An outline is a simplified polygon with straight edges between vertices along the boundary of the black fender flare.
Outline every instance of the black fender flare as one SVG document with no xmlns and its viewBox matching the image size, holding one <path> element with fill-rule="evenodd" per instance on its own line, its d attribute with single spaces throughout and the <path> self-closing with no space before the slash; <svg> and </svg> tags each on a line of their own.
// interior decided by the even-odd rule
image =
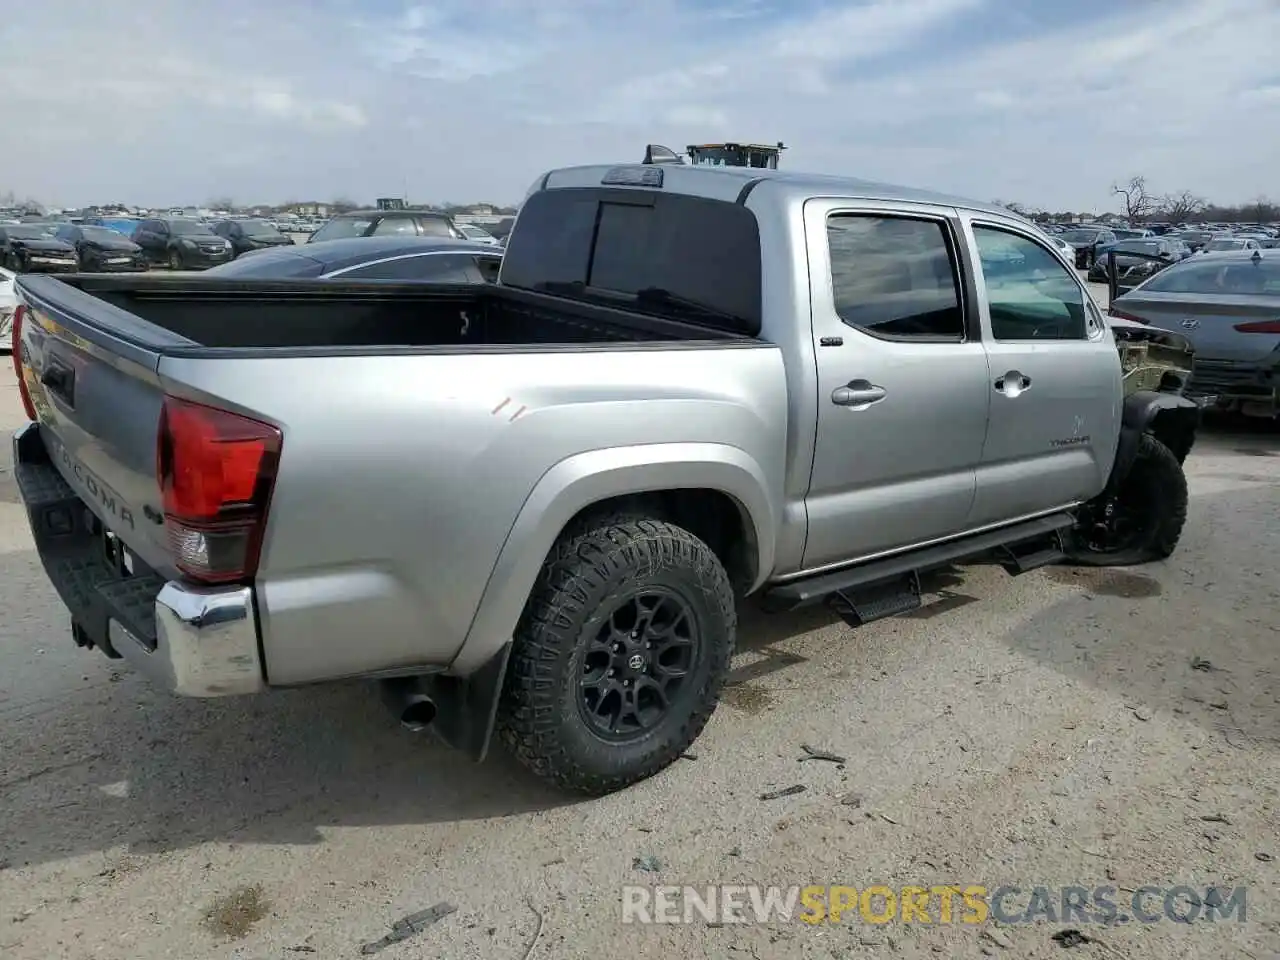
<svg viewBox="0 0 1280 960">
<path fill-rule="evenodd" d="M 1104 495 L 1113 495 L 1127 476 L 1136 456 L 1141 438 L 1144 434 L 1151 433 L 1173 452 L 1179 463 L 1183 463 L 1193 446 L 1203 413 L 1202 407 L 1196 402 L 1178 394 L 1149 391 L 1137 391 L 1125 398 L 1116 455 Z"/>
</svg>

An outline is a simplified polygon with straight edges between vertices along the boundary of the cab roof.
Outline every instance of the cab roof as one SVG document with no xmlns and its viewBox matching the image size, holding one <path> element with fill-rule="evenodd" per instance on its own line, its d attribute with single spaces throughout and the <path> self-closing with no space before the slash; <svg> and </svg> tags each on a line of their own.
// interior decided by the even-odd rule
<svg viewBox="0 0 1280 960">
<path fill-rule="evenodd" d="M 738 201 L 748 184 L 768 184 L 789 199 L 803 200 L 812 197 L 825 197 L 939 205 L 989 213 L 1005 218 L 1025 219 L 1007 209 L 993 204 L 933 191 L 842 176 L 806 173 L 800 171 L 742 167 L 711 167 L 689 164 L 665 163 L 647 165 L 633 162 L 618 164 L 597 164 L 557 169 L 547 174 L 535 189 L 552 189 L 568 187 L 600 187 L 606 174 L 622 170 L 640 172 L 657 168 L 663 171 L 663 187 L 620 187 L 624 189 L 648 190 L 656 189 L 714 199 Z"/>
</svg>

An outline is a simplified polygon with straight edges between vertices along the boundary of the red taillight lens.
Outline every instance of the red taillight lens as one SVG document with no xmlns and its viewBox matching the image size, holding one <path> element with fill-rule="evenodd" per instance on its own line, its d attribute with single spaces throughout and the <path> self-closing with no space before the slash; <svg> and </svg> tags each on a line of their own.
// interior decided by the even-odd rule
<svg viewBox="0 0 1280 960">
<path fill-rule="evenodd" d="M 1236 331 L 1248 333 L 1280 334 L 1280 319 L 1275 320 L 1260 321 L 1237 324 L 1233 327 Z"/>
<path fill-rule="evenodd" d="M 12 338 L 11 345 L 11 356 L 16 376 L 19 394 L 28 420 L 37 420 L 37 414 L 24 375 L 22 353 L 22 327 L 28 307 L 24 304 L 19 304 L 16 308 L 12 318 L 11 331 Z"/>
<path fill-rule="evenodd" d="M 1149 321 L 1136 315 L 1127 312 L 1112 305 L 1108 307 L 1108 315 L 1115 318 L 1143 324 L 1149 326 Z"/>
<path fill-rule="evenodd" d="M 157 477 L 161 487 L 166 528 L 177 566 L 191 578 L 205 582 L 225 582 L 251 578 L 256 571 L 267 512 L 282 443 L 281 430 L 266 423 L 209 406 L 166 396 L 162 406 L 157 447 Z"/>
</svg>

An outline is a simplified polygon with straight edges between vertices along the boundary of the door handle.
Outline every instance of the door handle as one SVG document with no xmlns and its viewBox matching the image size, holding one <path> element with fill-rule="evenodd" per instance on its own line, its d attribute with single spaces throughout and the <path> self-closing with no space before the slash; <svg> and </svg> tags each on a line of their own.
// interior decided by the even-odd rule
<svg viewBox="0 0 1280 960">
<path fill-rule="evenodd" d="M 832 402 L 837 405 L 858 408 L 868 406 L 884 399 L 887 395 L 885 388 L 875 385 L 864 379 L 856 379 L 841 387 L 836 388 L 831 395 Z"/>
<path fill-rule="evenodd" d="M 1007 373 L 994 381 L 994 388 L 1010 397 L 1016 397 L 1030 388 L 1032 384 L 1031 378 L 1015 370 Z"/>
</svg>

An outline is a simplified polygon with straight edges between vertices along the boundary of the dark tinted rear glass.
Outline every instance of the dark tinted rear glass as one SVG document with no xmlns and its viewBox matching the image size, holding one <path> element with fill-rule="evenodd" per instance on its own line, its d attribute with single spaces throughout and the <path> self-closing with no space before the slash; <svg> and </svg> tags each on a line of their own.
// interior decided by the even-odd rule
<svg viewBox="0 0 1280 960">
<path fill-rule="evenodd" d="M 672 296 L 663 304 L 651 300 L 627 305 L 654 315 L 685 319 L 752 336 L 759 332 L 761 312 L 760 252 L 758 226 L 753 213 L 739 204 L 660 192 L 595 189 L 557 189 L 538 192 L 527 199 L 508 241 L 502 274 L 504 285 L 561 292 L 571 285 L 579 285 L 584 299 L 600 293 L 602 302 L 617 302 L 617 296 L 633 297 L 642 290 L 665 290 Z M 723 319 L 691 314 L 670 301 L 679 298 L 727 315 Z"/>
</svg>

